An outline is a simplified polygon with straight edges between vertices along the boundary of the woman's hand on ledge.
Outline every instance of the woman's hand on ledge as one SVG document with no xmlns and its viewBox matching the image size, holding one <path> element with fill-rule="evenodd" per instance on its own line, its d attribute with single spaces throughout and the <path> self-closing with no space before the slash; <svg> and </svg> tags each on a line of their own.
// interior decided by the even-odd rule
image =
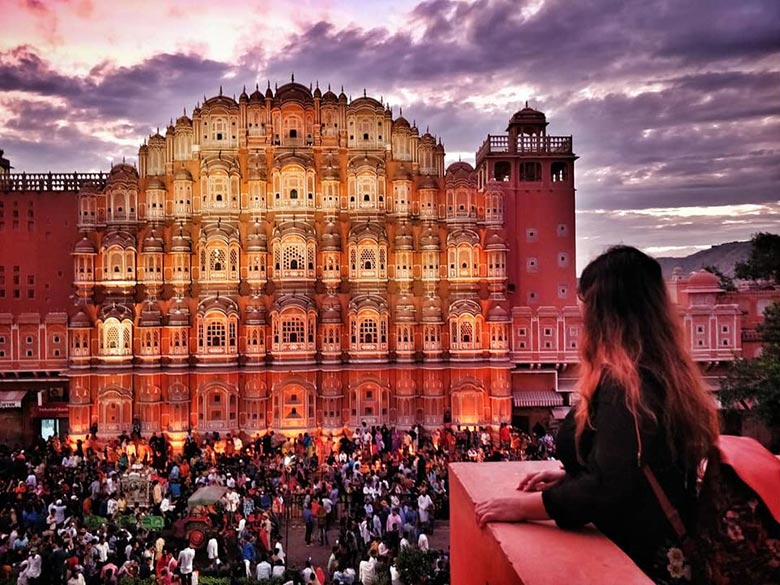
<svg viewBox="0 0 780 585">
<path fill-rule="evenodd" d="M 478 525 L 482 527 L 491 522 L 519 522 L 550 519 L 546 512 L 540 492 L 528 493 L 521 492 L 506 496 L 488 499 L 475 505 L 476 518 Z"/>
<path fill-rule="evenodd" d="M 552 487 L 558 483 L 564 478 L 566 473 L 563 468 L 559 468 L 525 473 L 521 478 L 517 490 L 528 492 L 543 491 Z"/>
</svg>

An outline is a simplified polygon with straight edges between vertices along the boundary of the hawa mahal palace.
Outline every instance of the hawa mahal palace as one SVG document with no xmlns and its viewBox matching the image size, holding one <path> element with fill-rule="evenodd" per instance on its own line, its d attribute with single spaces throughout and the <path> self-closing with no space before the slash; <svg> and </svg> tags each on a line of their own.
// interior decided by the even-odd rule
<svg viewBox="0 0 780 585">
<path fill-rule="evenodd" d="M 143 142 L 136 165 L 117 164 L 106 174 L 10 174 L 7 162 L 0 183 L 0 440 L 19 440 L 60 431 L 79 439 L 92 431 L 113 436 L 138 425 L 144 434 L 165 432 L 177 444 L 190 432 L 262 434 L 269 429 L 291 433 L 368 425 L 492 425 L 512 421 L 525 428 L 560 417 L 573 402 L 581 326 L 576 294 L 575 253 L 575 157 L 571 136 L 549 135 L 545 114 L 527 106 L 510 117 L 505 133 L 488 135 L 476 154 L 476 167 L 462 161 L 446 166 L 443 143 L 372 97 L 352 98 L 292 81 L 275 89 L 244 91 L 237 100 L 218 93 Z M 751 332 L 768 301 L 760 294 L 724 293 L 713 275 L 676 275 L 671 283 L 696 358 L 709 373 L 760 343 Z"/>
</svg>

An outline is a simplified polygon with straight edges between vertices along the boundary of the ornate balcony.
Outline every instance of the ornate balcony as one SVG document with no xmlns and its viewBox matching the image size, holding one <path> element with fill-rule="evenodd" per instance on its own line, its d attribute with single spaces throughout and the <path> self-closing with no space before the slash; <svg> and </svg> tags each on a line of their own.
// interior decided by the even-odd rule
<svg viewBox="0 0 780 585">
<path fill-rule="evenodd" d="M 477 152 L 477 161 L 482 160 L 486 155 L 510 153 L 540 155 L 550 155 L 573 154 L 572 136 L 523 135 L 519 136 L 514 144 L 510 143 L 508 135 L 489 135 Z"/>
</svg>

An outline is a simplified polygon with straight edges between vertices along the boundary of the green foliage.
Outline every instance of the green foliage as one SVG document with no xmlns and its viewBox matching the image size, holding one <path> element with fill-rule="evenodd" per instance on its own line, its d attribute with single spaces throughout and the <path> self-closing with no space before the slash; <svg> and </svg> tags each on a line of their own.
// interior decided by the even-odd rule
<svg viewBox="0 0 780 585">
<path fill-rule="evenodd" d="M 396 567 L 400 574 L 401 579 L 405 584 L 414 585 L 426 583 L 435 576 L 434 567 L 435 552 L 429 551 L 424 551 L 417 548 L 409 547 L 400 550 L 396 563 Z"/>
<path fill-rule="evenodd" d="M 717 266 L 713 265 L 708 265 L 703 267 L 703 269 L 715 275 L 719 278 L 719 284 L 722 289 L 726 291 L 732 292 L 737 290 L 732 278 L 724 274 Z"/>
<path fill-rule="evenodd" d="M 720 401 L 727 407 L 735 407 L 744 406 L 752 408 L 769 428 L 780 427 L 780 304 L 775 303 L 767 308 L 764 313 L 765 320 L 759 329 L 765 344 L 759 357 L 752 359 L 740 358 L 733 363 L 727 377 L 721 384 Z"/>
<path fill-rule="evenodd" d="M 745 262 L 740 262 L 735 265 L 735 273 L 738 278 L 752 280 L 768 280 L 780 285 L 780 235 L 763 232 L 753 234 L 751 254 Z"/>
</svg>

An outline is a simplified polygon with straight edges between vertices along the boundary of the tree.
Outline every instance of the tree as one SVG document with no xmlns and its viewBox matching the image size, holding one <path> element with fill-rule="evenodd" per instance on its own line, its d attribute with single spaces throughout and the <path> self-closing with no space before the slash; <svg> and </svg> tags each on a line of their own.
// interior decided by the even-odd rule
<svg viewBox="0 0 780 585">
<path fill-rule="evenodd" d="M 751 238 L 752 246 L 750 255 L 745 262 L 738 262 L 735 266 L 735 274 L 737 278 L 751 280 L 767 280 L 780 285 L 780 235 L 763 232 L 758 232 Z"/>
<path fill-rule="evenodd" d="M 737 290 L 732 278 L 723 273 L 717 266 L 713 265 L 702 266 L 704 270 L 713 274 L 719 278 L 719 285 L 724 291 L 733 292 Z"/>
<path fill-rule="evenodd" d="M 728 375 L 721 383 L 720 399 L 724 407 L 738 408 L 740 406 L 752 409 L 770 429 L 780 429 L 780 303 L 774 303 L 764 311 L 764 323 L 757 328 L 764 343 L 761 354 L 754 359 L 740 358 L 733 362 Z"/>
</svg>

